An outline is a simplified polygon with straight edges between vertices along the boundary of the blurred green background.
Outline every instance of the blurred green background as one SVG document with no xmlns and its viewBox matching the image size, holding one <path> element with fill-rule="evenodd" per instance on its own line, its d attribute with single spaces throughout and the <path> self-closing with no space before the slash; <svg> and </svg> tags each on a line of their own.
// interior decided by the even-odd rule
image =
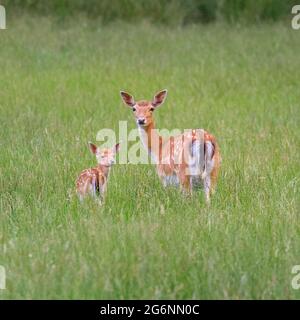
<svg viewBox="0 0 300 320">
<path fill-rule="evenodd" d="M 60 17 L 64 17 L 80 13 L 85 14 L 91 17 L 101 17 L 103 23 L 108 23 L 117 20 L 122 20 L 130 22 L 135 22 L 141 20 L 148 20 L 154 23 L 159 23 L 171 25 L 183 25 L 191 23 L 207 23 L 215 21 L 226 21 L 232 23 L 256 23 L 260 21 L 277 21 L 287 18 L 290 14 L 292 6 L 298 2 L 294 0 L 193 0 L 112 0 L 51 0 L 2 0 L 0 3 L 11 8 L 13 12 L 26 10 L 40 14 L 52 14 Z"/>
</svg>

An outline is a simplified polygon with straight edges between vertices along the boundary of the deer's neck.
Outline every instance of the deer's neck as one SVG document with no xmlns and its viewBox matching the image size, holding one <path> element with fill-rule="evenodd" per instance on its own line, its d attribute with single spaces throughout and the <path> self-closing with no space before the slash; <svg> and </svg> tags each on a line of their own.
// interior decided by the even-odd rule
<svg viewBox="0 0 300 320">
<path fill-rule="evenodd" d="M 152 122 L 149 126 L 145 127 L 143 127 L 139 126 L 139 131 L 141 140 L 145 148 L 151 157 L 155 159 L 159 159 L 159 155 L 161 146 L 161 136 L 158 135 L 155 129 L 155 125 Z"/>
<path fill-rule="evenodd" d="M 99 164 L 98 163 L 98 168 L 106 178 L 108 177 L 110 170 L 110 166 L 106 166 Z"/>
</svg>

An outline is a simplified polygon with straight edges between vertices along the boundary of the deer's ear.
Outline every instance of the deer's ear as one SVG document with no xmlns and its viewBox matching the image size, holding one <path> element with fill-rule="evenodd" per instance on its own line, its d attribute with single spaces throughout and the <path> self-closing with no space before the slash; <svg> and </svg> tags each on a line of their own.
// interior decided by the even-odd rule
<svg viewBox="0 0 300 320">
<path fill-rule="evenodd" d="M 125 104 L 131 107 L 133 107 L 135 104 L 134 97 L 128 93 L 124 91 L 120 91 L 120 94 L 122 99 Z"/>
<path fill-rule="evenodd" d="M 114 148 L 115 149 L 113 149 L 115 153 L 118 153 L 120 149 L 120 143 L 117 143 Z"/>
<path fill-rule="evenodd" d="M 98 149 L 96 145 L 91 142 L 88 142 L 88 144 L 90 151 L 94 154 L 98 153 L 97 152 L 97 148 Z"/>
<path fill-rule="evenodd" d="M 167 95 L 167 90 L 165 90 L 167 89 L 163 90 L 157 93 L 154 97 L 152 102 L 152 106 L 155 108 L 161 105 L 164 101 Z"/>
</svg>

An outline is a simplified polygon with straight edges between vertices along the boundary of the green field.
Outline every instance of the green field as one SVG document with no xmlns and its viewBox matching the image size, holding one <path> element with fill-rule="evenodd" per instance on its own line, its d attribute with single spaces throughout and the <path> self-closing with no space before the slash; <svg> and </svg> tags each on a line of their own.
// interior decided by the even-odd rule
<svg viewBox="0 0 300 320">
<path fill-rule="evenodd" d="M 0 217 L 0 265 L 5 266 L 7 277 L 6 290 L 0 290 L 0 299 L 74 299 L 172 298 L 191 299 L 237 299 L 300 298 L 300 291 L 292 288 L 292 267 L 300 263 L 299 178 L 300 62 L 300 31 L 293 31 L 288 23 L 264 24 L 253 26 L 204 25 L 175 28 L 144 23 L 135 26 L 123 23 L 115 23 L 104 27 L 97 23 L 83 18 L 63 22 L 48 18 L 25 16 L 9 20 L 8 29 L 0 31 L 0 106 L 1 128 L 0 179 L 1 208 Z M 82 169 L 95 165 L 95 160 L 87 148 L 86 141 L 95 141 L 98 130 L 105 128 L 118 129 L 118 120 L 128 120 L 129 129 L 135 127 L 132 112 L 121 103 L 119 89 L 128 90 L 138 98 L 151 98 L 155 92 L 166 87 L 169 92 L 166 103 L 155 113 L 157 128 L 205 128 L 216 136 L 220 144 L 223 161 L 218 187 L 210 207 L 206 206 L 201 191 L 188 199 L 175 189 L 164 190 L 152 165 L 117 165 L 113 168 L 105 205 L 100 207 L 90 200 L 80 205 L 74 191 L 76 177 Z"/>
</svg>

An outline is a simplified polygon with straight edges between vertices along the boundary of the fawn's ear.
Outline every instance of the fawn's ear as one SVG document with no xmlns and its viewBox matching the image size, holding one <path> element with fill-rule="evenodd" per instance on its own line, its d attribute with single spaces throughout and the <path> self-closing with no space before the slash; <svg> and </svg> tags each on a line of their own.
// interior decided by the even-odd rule
<svg viewBox="0 0 300 320">
<path fill-rule="evenodd" d="M 94 154 L 96 154 L 97 150 L 98 149 L 96 145 L 91 142 L 88 142 L 88 144 L 90 151 Z"/>
<path fill-rule="evenodd" d="M 165 90 L 167 89 L 163 90 L 157 93 L 154 97 L 152 101 L 152 106 L 156 108 L 157 107 L 161 105 L 164 101 L 167 95 L 167 90 Z"/>
<path fill-rule="evenodd" d="M 115 153 L 118 153 L 120 149 L 120 143 L 117 143 L 114 147 L 113 149 Z"/>
<path fill-rule="evenodd" d="M 133 107 L 135 104 L 134 97 L 128 93 L 124 91 L 120 91 L 120 94 L 122 99 L 125 104 L 131 107 Z"/>
</svg>

